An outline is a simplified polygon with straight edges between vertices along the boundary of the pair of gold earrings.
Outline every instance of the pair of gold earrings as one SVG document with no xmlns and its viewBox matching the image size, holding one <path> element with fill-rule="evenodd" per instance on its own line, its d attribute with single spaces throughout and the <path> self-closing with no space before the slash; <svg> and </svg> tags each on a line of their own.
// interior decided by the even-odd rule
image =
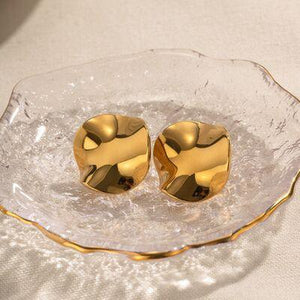
<svg viewBox="0 0 300 300">
<path fill-rule="evenodd" d="M 160 180 L 160 187 L 162 191 L 174 198 L 193 202 L 207 199 L 218 193 L 223 187 L 228 179 L 230 160 L 230 141 L 228 132 L 224 127 L 192 121 L 185 121 L 173 124 L 163 130 L 156 140 L 153 151 L 154 161 Z M 139 118 L 109 114 L 96 116 L 84 122 L 77 132 L 74 141 L 74 155 L 80 171 L 80 181 L 86 186 L 94 190 L 114 194 L 118 194 L 133 188 L 143 181 L 149 169 L 151 154 L 151 144 L 148 130 L 144 121 Z"/>
</svg>

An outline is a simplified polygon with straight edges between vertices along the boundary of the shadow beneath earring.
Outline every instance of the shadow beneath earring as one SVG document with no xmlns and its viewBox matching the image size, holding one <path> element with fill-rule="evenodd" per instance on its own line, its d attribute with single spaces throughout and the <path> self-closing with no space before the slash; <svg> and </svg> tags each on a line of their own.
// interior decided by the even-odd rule
<svg viewBox="0 0 300 300">
<path fill-rule="evenodd" d="M 33 10 L 39 1 L 40 0 L 28 0 L 24 1 L 14 0 L 1 0 L 0 3 L 0 44 L 12 35 L 19 26 L 23 23 Z"/>
<path fill-rule="evenodd" d="M 85 277 L 82 284 L 91 290 L 89 281 L 93 280 L 94 272 L 101 274 L 101 282 L 95 290 L 95 295 L 100 286 L 112 291 L 116 286 L 111 284 L 111 278 L 115 278 L 120 289 L 124 290 L 130 288 L 128 292 L 140 291 L 141 298 L 146 293 L 154 293 L 160 299 L 166 299 L 172 296 L 183 299 L 194 294 L 196 300 L 200 296 L 205 296 L 226 285 L 239 281 L 256 268 L 264 261 L 268 254 L 272 237 L 279 228 L 283 214 L 275 213 L 268 221 L 255 227 L 253 231 L 245 234 L 236 241 L 225 244 L 204 247 L 190 250 L 180 255 L 167 259 L 137 262 L 132 261 L 120 255 L 113 255 L 98 253 L 80 256 L 81 263 L 86 266 L 93 264 L 93 270 L 83 267 Z M 105 213 L 102 217 L 120 218 L 130 212 L 135 207 L 145 212 L 144 218 L 152 218 L 155 210 L 151 214 L 148 209 L 150 205 L 159 205 L 159 214 L 173 216 L 175 222 L 179 217 L 186 218 L 184 204 L 168 205 L 170 199 L 159 191 L 155 194 L 141 189 L 132 193 L 130 203 L 126 200 L 108 195 L 105 201 Z M 70 208 L 75 211 L 81 211 L 84 217 L 88 218 L 96 214 L 101 214 L 101 209 L 104 209 L 102 200 L 99 199 L 99 194 L 75 183 L 64 184 L 52 184 L 52 190 L 59 194 L 66 193 L 74 200 Z M 63 254 L 58 247 L 51 247 L 51 257 L 67 257 L 69 273 L 76 273 L 76 267 L 79 255 L 67 249 Z M 40 251 L 43 252 L 43 246 L 39 245 Z M 118 275 L 111 270 L 117 270 Z M 144 203 L 141 199 L 147 199 Z M 152 179 L 147 178 L 146 182 Z M 171 200 L 171 203 L 177 203 Z M 81 200 L 88 199 L 88 201 Z"/>
</svg>

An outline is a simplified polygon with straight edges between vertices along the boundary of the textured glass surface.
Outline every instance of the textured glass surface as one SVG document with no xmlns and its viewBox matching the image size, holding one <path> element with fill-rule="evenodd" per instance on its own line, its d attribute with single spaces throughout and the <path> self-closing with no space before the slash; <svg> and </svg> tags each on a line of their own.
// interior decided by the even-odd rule
<svg viewBox="0 0 300 300">
<path fill-rule="evenodd" d="M 0 205 L 26 219 L 37 222 L 50 231 L 81 245 L 135 251 L 165 251 L 188 245 L 201 243 L 228 235 L 266 211 L 273 203 L 287 192 L 300 167 L 299 101 L 278 85 L 261 65 L 246 61 L 212 59 L 188 50 L 155 50 L 134 55 L 105 59 L 36 76 L 23 80 L 15 87 L 8 107 L 0 122 Z M 79 174 L 72 152 L 74 135 L 79 126 L 88 118 L 103 113 L 120 114 L 143 118 L 146 122 L 153 142 L 162 129 L 174 122 L 192 120 L 222 125 L 229 131 L 232 147 L 231 171 L 228 182 L 220 194 L 209 200 L 201 203 L 186 203 L 174 201 L 159 191 L 157 175 L 153 163 L 145 180 L 135 190 L 119 195 L 107 195 L 91 191 L 79 183 Z"/>
</svg>

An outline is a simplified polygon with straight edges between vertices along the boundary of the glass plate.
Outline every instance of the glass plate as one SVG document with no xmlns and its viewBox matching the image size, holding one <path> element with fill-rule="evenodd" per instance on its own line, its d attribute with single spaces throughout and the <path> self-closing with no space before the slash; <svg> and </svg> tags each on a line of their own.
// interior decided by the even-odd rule
<svg viewBox="0 0 300 300">
<path fill-rule="evenodd" d="M 300 152 L 299 100 L 281 87 L 262 66 L 249 61 L 212 59 L 190 50 L 150 50 L 142 53 L 99 60 L 89 63 L 31 77 L 20 82 L 15 87 L 6 111 L 0 121 L 1 144 L 0 149 L 0 211 L 36 227 L 56 242 L 83 252 L 103 251 L 123 253 L 134 259 L 158 258 L 175 255 L 188 249 L 232 240 L 270 215 L 276 208 L 290 197 L 299 174 Z M 193 120 L 225 126 L 230 133 L 232 146 L 231 172 L 228 182 L 220 194 L 207 201 L 195 203 L 176 202 L 158 190 L 158 178 L 153 163 L 145 180 L 136 189 L 120 195 L 105 195 L 88 189 L 79 183 L 79 174 L 73 155 L 73 138 L 78 127 L 88 118 L 101 113 L 117 113 L 143 118 L 148 125 L 153 142 L 162 129 L 172 123 L 184 120 Z"/>
</svg>

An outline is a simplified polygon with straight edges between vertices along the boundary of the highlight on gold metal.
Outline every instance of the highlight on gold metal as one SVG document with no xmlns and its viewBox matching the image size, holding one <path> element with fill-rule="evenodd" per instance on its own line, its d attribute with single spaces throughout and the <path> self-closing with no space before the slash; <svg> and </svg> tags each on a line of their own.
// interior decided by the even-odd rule
<svg viewBox="0 0 300 300">
<path fill-rule="evenodd" d="M 145 177 L 149 168 L 149 162 L 151 153 L 150 148 L 150 137 L 145 123 L 142 119 L 120 115 L 107 114 L 96 116 L 84 122 L 77 132 L 74 141 L 74 155 L 80 171 L 80 181 L 86 186 L 94 190 L 114 194 L 118 194 L 131 189 L 138 185 Z"/>
<path fill-rule="evenodd" d="M 174 198 L 193 202 L 206 200 L 219 193 L 226 183 L 229 175 L 230 155 L 230 141 L 228 132 L 224 127 L 192 121 L 185 121 L 173 124 L 163 130 L 155 142 L 153 155 L 156 168 L 160 178 L 160 187 L 163 192 Z"/>
</svg>

